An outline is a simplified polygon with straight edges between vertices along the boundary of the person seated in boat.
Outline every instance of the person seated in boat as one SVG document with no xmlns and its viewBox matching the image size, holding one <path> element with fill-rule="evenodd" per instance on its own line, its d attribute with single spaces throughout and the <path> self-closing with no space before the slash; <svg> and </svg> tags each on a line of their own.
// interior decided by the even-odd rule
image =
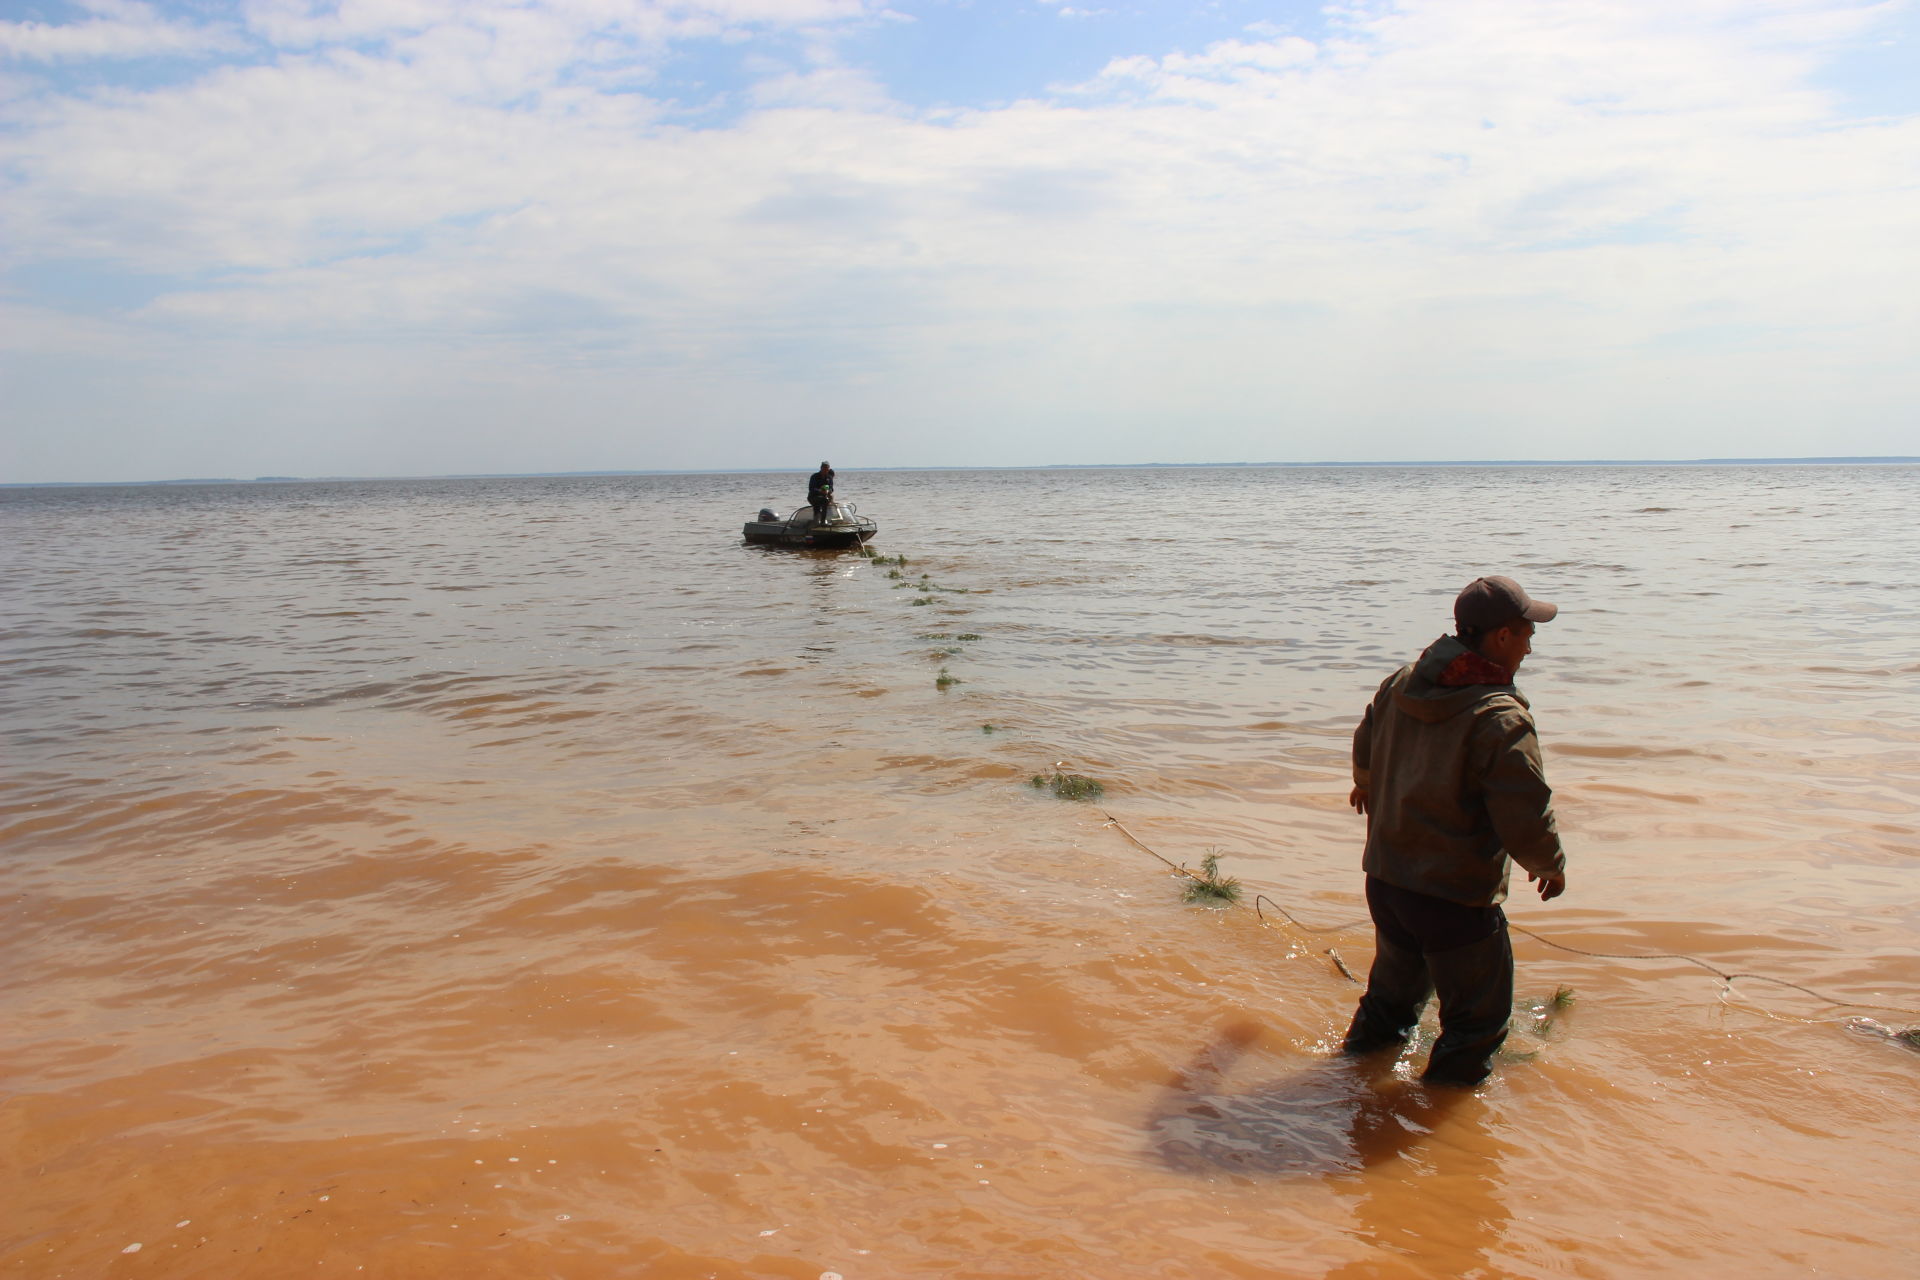
<svg viewBox="0 0 1920 1280">
<path fill-rule="evenodd" d="M 813 510 L 813 523 L 818 524 L 826 521 L 828 509 L 832 505 L 835 473 L 828 462 L 823 460 L 818 471 L 810 475 L 808 483 L 808 502 Z"/>
</svg>

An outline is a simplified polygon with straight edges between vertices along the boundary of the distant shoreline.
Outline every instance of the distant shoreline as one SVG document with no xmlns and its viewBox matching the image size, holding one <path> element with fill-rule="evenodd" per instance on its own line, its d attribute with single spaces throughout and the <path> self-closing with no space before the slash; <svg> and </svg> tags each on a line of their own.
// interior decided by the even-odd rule
<svg viewBox="0 0 1920 1280">
<path fill-rule="evenodd" d="M 1489 468 L 1615 467 L 1809 466 L 1920 465 L 1920 456 L 1830 457 L 1658 459 L 1487 460 L 1424 460 L 1358 461 L 1089 464 L 1064 463 L 1017 466 L 895 466 L 844 468 L 852 472 L 1112 470 L 1199 469 Z M 488 473 L 446 473 L 376 476 L 299 476 L 217 477 L 153 480 L 0 482 L 0 489 L 326 483 L 411 480 L 523 479 L 600 477 L 788 474 L 809 471 L 810 467 L 800 464 L 786 467 L 662 469 Z"/>
</svg>

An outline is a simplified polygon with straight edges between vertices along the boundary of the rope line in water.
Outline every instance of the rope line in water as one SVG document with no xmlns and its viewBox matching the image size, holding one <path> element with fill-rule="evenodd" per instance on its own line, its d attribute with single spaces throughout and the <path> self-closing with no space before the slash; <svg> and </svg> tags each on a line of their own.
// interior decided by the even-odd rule
<svg viewBox="0 0 1920 1280">
<path fill-rule="evenodd" d="M 1841 1000 L 1796 982 L 1759 973 L 1725 971 L 1697 956 L 1673 952 L 1621 953 L 1595 951 L 1557 942 L 1529 928 L 1509 922 L 1509 927 L 1548 947 L 1589 958 L 1628 961 L 1672 960 L 1691 964 L 1715 976 L 1722 982 L 1722 1001 L 1734 996 L 1734 983 L 1741 981 L 1761 982 L 1796 990 L 1832 1008 L 1873 1010 L 1920 1018 L 1920 1011 L 1898 1006 Z M 1372 924 L 1368 917 L 1318 927 L 1303 922 L 1288 909 L 1265 894 L 1255 894 L 1252 905 L 1261 924 L 1268 928 L 1262 902 L 1296 928 L 1311 934 L 1341 933 Z M 1176 874 L 1203 884 L 1202 877 L 1169 859 L 1140 840 L 1122 822 L 1104 810 L 1099 810 L 1108 825 L 1120 832 L 1124 838 L 1171 869 Z M 1773 1013 L 1756 1004 L 1743 1005 L 1773 1019 L 1807 1024 L 1872 1022 L 1866 1019 L 1807 1018 Z M 1323 951 L 1348 980 L 1359 985 L 1361 981 L 1331 946 Z M 1905 1040 L 1914 1034 L 1914 1027 L 1902 1031 L 1887 1029 L 1894 1037 Z"/>
</svg>

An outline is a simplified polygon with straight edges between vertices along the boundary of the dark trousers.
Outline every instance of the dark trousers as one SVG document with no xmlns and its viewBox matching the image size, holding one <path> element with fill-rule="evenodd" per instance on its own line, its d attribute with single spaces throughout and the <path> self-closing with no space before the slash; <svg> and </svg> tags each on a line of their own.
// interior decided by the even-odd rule
<svg viewBox="0 0 1920 1280">
<path fill-rule="evenodd" d="M 1422 1078 L 1434 1083 L 1474 1085 L 1491 1073 L 1491 1059 L 1506 1037 L 1512 1004 L 1512 956 L 1504 912 L 1497 906 L 1471 907 L 1407 890 L 1368 876 L 1365 893 L 1376 933 L 1376 952 L 1366 989 L 1342 1046 L 1345 1052 L 1358 1054 L 1405 1045 L 1429 996 L 1438 994 L 1441 1030 Z"/>
</svg>

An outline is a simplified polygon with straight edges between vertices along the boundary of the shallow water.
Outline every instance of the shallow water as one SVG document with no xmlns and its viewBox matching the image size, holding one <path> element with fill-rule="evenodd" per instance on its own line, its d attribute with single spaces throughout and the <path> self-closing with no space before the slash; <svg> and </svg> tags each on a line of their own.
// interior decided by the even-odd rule
<svg viewBox="0 0 1920 1280">
<path fill-rule="evenodd" d="M 911 564 L 743 545 L 739 524 L 799 500 L 802 477 L 690 476 L 0 491 L 7 790 L 0 796 L 0 1265 L 5 1275 L 846 1277 L 1909 1275 L 1920 1054 L 1842 1020 L 1920 1021 L 1920 468 L 1431 468 L 841 473 L 847 495 Z M 1064 766 L 1107 784 L 1104 810 L 1176 862 L 1221 852 L 1224 869 L 1306 922 L 1335 927 L 1361 916 L 1357 820 L 1345 806 L 1347 735 L 1378 680 L 1445 629 L 1451 594 L 1479 572 L 1507 571 L 1561 608 L 1520 677 L 1539 720 L 1571 857 L 1570 892 L 1550 905 L 1515 896 L 1514 922 L 1589 952 L 1689 952 L 1723 972 L 1752 972 L 1890 1011 L 1741 979 L 1729 1001 L 1708 972 L 1680 960 L 1593 959 L 1516 937 L 1523 1004 L 1568 985 L 1572 1008 L 1549 1021 L 1524 1017 L 1501 1073 L 1469 1096 L 1430 1097 L 1409 1082 L 1419 1059 L 1370 1074 L 1329 1057 L 1369 956 L 1370 932 L 1182 906 L 1167 871 L 1100 816 L 1024 784 Z"/>
</svg>

